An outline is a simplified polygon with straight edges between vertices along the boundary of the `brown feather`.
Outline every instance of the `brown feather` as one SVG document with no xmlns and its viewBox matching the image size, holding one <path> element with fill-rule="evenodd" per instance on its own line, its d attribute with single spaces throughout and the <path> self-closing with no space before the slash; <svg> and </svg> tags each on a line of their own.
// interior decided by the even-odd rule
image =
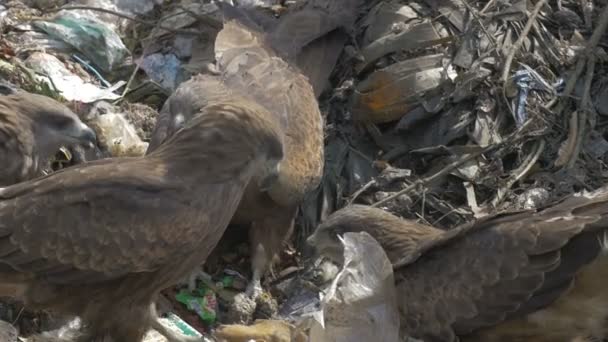
<svg viewBox="0 0 608 342">
<path fill-rule="evenodd" d="M 163 106 L 147 154 L 156 151 L 182 125 L 190 119 L 206 103 L 237 95 L 247 98 L 270 114 L 268 118 L 281 128 L 281 133 L 284 139 L 285 155 L 278 177 L 266 193 L 257 185 L 261 175 L 256 175 L 248 185 L 242 200 L 231 223 L 238 224 L 251 224 L 250 239 L 254 251 L 259 243 L 264 247 L 266 267 L 276 256 L 293 229 L 293 223 L 298 207 L 306 194 L 318 186 L 322 175 L 324 158 L 323 153 L 323 123 L 314 92 L 306 77 L 295 67 L 281 59 L 262 33 L 256 30 L 256 25 L 243 12 L 223 4 L 224 9 L 233 14 L 216 37 L 215 48 L 221 76 L 202 75 L 196 76 L 182 84 Z"/>
<path fill-rule="evenodd" d="M 81 341 L 100 341 L 108 337 L 116 341 L 140 341 L 154 318 L 150 308 L 160 290 L 176 283 L 204 261 L 219 240 L 235 211 L 249 179 L 261 169 L 276 164 L 283 156 L 282 139 L 279 128 L 263 114 L 253 112 L 261 109 L 243 98 L 233 97 L 230 102 L 211 103 L 156 151 L 144 157 L 101 160 L 68 168 L 38 179 L 17 184 L 0 190 L 0 221 L 6 234 L 0 238 L 0 263 L 12 267 L 11 277 L 27 274 L 34 278 L 22 281 L 26 303 L 35 308 L 46 308 L 81 316 L 88 330 Z"/>
<path fill-rule="evenodd" d="M 402 297 L 399 301 L 402 321 L 402 334 L 429 341 L 455 341 L 458 335 L 465 341 L 570 341 L 581 336 L 608 338 L 604 326 L 608 317 L 608 297 L 600 286 L 605 276 L 607 259 L 602 244 L 607 230 L 608 186 L 589 194 L 571 196 L 549 207 L 537 210 L 501 214 L 456 228 L 457 233 L 441 232 L 434 228 L 400 219 L 380 209 L 355 205 L 339 210 L 322 223 L 308 240 L 322 253 L 335 257 L 341 255 L 335 235 L 350 231 L 366 231 L 377 239 L 393 262 L 398 262 L 410 254 L 421 254 L 395 270 L 396 288 Z M 425 246 L 421 250 L 414 245 Z"/>
</svg>

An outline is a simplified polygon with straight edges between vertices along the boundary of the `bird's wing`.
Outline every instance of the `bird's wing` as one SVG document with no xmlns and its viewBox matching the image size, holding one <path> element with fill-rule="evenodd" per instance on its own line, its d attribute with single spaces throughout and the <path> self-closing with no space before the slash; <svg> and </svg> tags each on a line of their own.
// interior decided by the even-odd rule
<svg viewBox="0 0 608 342">
<path fill-rule="evenodd" d="M 38 169 L 34 164 L 34 159 L 31 153 L 32 147 L 34 144 L 34 137 L 30 128 L 20 124 L 18 116 L 19 114 L 11 104 L 6 101 L 7 96 L 0 98 L 0 161 L 3 165 L 0 168 L 0 186 L 13 184 L 22 180 L 31 174 L 33 169 Z"/>
<path fill-rule="evenodd" d="M 21 139 L 28 140 L 33 144 L 30 131 L 14 127 L 6 126 L 4 122 L 1 122 L 2 118 L 0 114 L 0 162 L 3 164 L 0 168 L 0 186 L 14 184 L 29 174 L 31 167 L 27 167 L 27 163 L 32 164 L 33 160 L 32 156 L 23 148 L 23 144 L 16 135 L 21 135 Z"/>
<path fill-rule="evenodd" d="M 267 108 L 285 130 L 288 126 L 289 115 L 293 112 L 290 107 L 293 100 L 288 95 L 300 96 L 292 93 L 291 89 L 298 77 L 302 77 L 299 72 L 278 56 L 273 49 L 269 46 L 263 33 L 238 20 L 230 20 L 224 24 L 223 29 L 219 32 L 215 42 L 215 54 L 222 73 L 221 80 L 230 88 L 252 99 Z"/>
<path fill-rule="evenodd" d="M 37 180 L 26 182 L 0 190 L 0 263 L 10 264 L 16 271 L 31 273 L 55 283 L 93 282 L 117 277 L 131 272 L 143 272 L 156 270 L 170 259 L 180 257 L 205 246 L 206 240 L 219 239 L 220 226 L 227 224 L 237 203 L 244 184 L 210 184 L 201 186 L 200 191 L 208 196 L 189 197 L 180 185 L 162 180 L 162 165 L 133 165 L 145 159 L 132 160 L 101 161 L 92 165 L 70 168 Z M 217 201 L 225 195 L 228 201 Z"/>
<path fill-rule="evenodd" d="M 401 294 L 403 313 L 402 330 L 411 336 L 430 341 L 454 341 L 456 335 L 466 334 L 483 327 L 494 325 L 506 319 L 523 315 L 549 305 L 570 287 L 578 270 L 596 258 L 603 248 L 598 237 L 608 225 L 605 215 L 608 210 L 608 197 L 605 190 L 587 197 L 575 196 L 545 210 L 498 216 L 472 226 L 469 234 L 456 235 L 452 241 L 443 241 L 435 248 L 430 248 L 417 261 L 396 270 L 397 291 Z"/>
<path fill-rule="evenodd" d="M 270 194 L 274 201 L 288 205 L 299 201 L 304 194 L 319 184 L 323 165 L 323 146 L 322 119 L 313 89 L 307 79 L 294 67 L 280 58 L 268 44 L 264 35 L 253 22 L 247 20 L 247 16 L 240 17 L 238 9 L 226 5 L 226 12 L 237 11 L 218 34 L 215 43 L 215 51 L 221 75 L 217 76 L 198 76 L 182 84 L 166 103 L 160 113 L 147 153 L 157 149 L 160 144 L 175 132 L 182 122 L 189 120 L 198 111 L 208 103 L 228 96 L 241 97 L 264 108 L 270 117 L 268 119 L 279 124 L 282 130 L 286 157 L 281 166 L 281 173 Z"/>
<path fill-rule="evenodd" d="M 322 118 L 313 89 L 308 80 L 299 70 L 276 55 L 274 51 L 268 44 L 263 34 L 252 29 L 236 20 L 227 21 L 215 40 L 216 56 L 222 72 L 222 82 L 229 88 L 249 98 L 267 109 L 273 120 L 281 125 L 284 133 L 285 159 L 282 164 L 278 182 L 270 194 L 274 201 L 288 205 L 298 202 L 308 191 L 317 186 L 320 180 L 323 166 L 323 149 Z"/>
</svg>

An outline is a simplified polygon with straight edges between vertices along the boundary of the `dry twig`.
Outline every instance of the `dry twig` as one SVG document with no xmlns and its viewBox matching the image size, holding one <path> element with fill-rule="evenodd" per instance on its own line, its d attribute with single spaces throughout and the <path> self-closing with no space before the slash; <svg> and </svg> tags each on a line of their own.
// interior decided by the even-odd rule
<svg viewBox="0 0 608 342">
<path fill-rule="evenodd" d="M 529 17 L 527 22 L 517 41 L 513 45 L 505 61 L 502 75 L 501 80 L 504 84 L 506 82 L 508 77 L 513 59 L 515 55 L 519 50 L 532 27 L 535 22 L 538 15 L 541 9 L 545 4 L 548 0 L 540 0 L 536 5 L 533 11 Z"/>
<path fill-rule="evenodd" d="M 495 197 L 490 202 L 492 207 L 496 208 L 503 201 L 506 196 L 507 192 L 511 189 L 514 184 L 525 176 L 531 170 L 534 165 L 538 160 L 545 147 L 545 141 L 541 139 L 536 141 L 533 152 L 528 155 L 522 163 L 513 173 L 506 182 L 504 186 L 498 189 Z"/>
<path fill-rule="evenodd" d="M 586 57 L 590 56 L 594 51 L 604 33 L 605 33 L 608 26 L 608 5 L 606 5 L 601 12 L 598 25 L 586 45 L 584 51 L 584 55 L 579 58 L 576 65 L 574 73 L 570 75 L 566 84 L 562 97 L 567 98 L 570 96 L 574 89 L 577 81 L 584 67 L 586 61 Z M 557 115 L 561 114 L 565 106 L 563 101 L 557 110 Z"/>
<path fill-rule="evenodd" d="M 373 207 L 377 207 L 394 199 L 400 196 L 411 192 L 435 180 L 448 174 L 452 171 L 469 161 L 483 154 L 499 148 L 507 144 L 511 144 L 522 138 L 521 132 L 524 132 L 530 124 L 532 120 L 528 120 L 516 131 L 500 142 L 492 145 L 489 145 L 482 149 L 476 152 L 474 152 L 455 161 L 445 167 L 433 175 L 418 180 L 409 185 L 409 186 L 398 192 L 371 205 Z"/>
<path fill-rule="evenodd" d="M 499 143 L 495 145 L 491 145 L 479 151 L 470 154 L 448 165 L 438 172 L 431 176 L 421 179 L 417 180 L 407 187 L 402 190 L 371 205 L 373 207 L 377 207 L 394 199 L 400 196 L 411 192 L 422 186 L 448 174 L 452 171 L 461 166 L 467 162 L 483 154 L 488 152 L 493 149 L 498 147 Z"/>
<path fill-rule="evenodd" d="M 598 25 L 586 45 L 582 56 L 580 56 L 576 64 L 575 69 L 568 79 L 562 96 L 562 100 L 556 109 L 556 113 L 560 115 L 566 107 L 569 97 L 574 90 L 578 79 L 583 70 L 588 59 L 591 58 L 600 39 L 606 31 L 608 27 L 608 5 L 606 5 L 601 12 Z M 575 164 L 582 146 L 587 118 L 587 111 L 585 107 L 585 98 L 588 94 L 583 96 L 581 110 L 574 110 L 571 115 L 567 143 L 568 148 L 567 152 L 556 161 L 556 166 L 565 166 L 571 169 Z M 590 63 L 587 78 L 593 77 L 594 62 Z"/>
</svg>

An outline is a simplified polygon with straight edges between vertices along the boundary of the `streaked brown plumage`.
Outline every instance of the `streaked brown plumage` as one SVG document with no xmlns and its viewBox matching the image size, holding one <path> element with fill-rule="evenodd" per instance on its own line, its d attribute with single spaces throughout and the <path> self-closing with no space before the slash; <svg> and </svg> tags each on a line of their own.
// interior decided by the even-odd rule
<svg viewBox="0 0 608 342">
<path fill-rule="evenodd" d="M 366 231 L 378 240 L 395 266 L 395 278 L 399 302 L 402 334 L 428 341 L 480 341 L 488 342 L 525 341 L 569 342 L 577 339 L 594 338 L 600 340 L 608 337 L 608 294 L 603 285 L 608 276 L 608 255 L 604 249 L 608 219 L 608 187 L 592 193 L 571 196 L 550 207 L 533 211 L 507 213 L 489 217 L 445 232 L 432 227 L 401 219 L 377 208 L 355 205 L 340 210 L 330 216 L 308 240 L 321 252 L 335 259 L 341 255 L 341 248 L 336 235 L 351 231 Z"/>
<path fill-rule="evenodd" d="M 280 127 L 285 147 L 285 156 L 277 179 L 261 187 L 257 181 L 249 184 L 237 211 L 231 222 L 235 224 L 251 224 L 250 235 L 253 252 L 259 249 L 261 256 L 253 257 L 254 278 L 248 292 L 252 294 L 259 288 L 259 279 L 271 261 L 280 250 L 285 239 L 291 234 L 297 209 L 306 194 L 320 183 L 323 166 L 323 128 L 322 119 L 313 90 L 307 79 L 295 68 L 280 58 L 266 42 L 263 34 L 257 31 L 254 24 L 247 21 L 245 15 L 228 6 L 226 15 L 239 18 L 228 20 L 216 38 L 215 49 L 221 76 L 199 75 L 182 84 L 166 102 L 160 114 L 147 153 L 154 151 L 202 106 L 209 101 L 220 99 L 229 101 L 236 94 L 246 97 L 270 111 L 272 120 Z"/>
<path fill-rule="evenodd" d="M 21 91 L 16 91 L 8 95 L 0 96 L 0 165 L 0 186 L 10 185 L 40 176 L 46 161 L 56 153 L 61 146 L 83 145 L 88 146 L 95 143 L 96 137 L 93 131 L 88 127 L 70 110 L 62 104 L 48 97 Z"/>
<path fill-rule="evenodd" d="M 45 177 L 0 189 L 0 289 L 6 294 L 22 298 L 30 308 L 47 308 L 81 316 L 86 325 L 84 341 L 138 342 L 152 325 L 157 328 L 153 306 L 159 291 L 176 283 L 204 261 L 219 240 L 235 211 L 247 184 L 254 174 L 261 180 L 275 177 L 283 152 L 280 130 L 264 109 L 245 99 L 234 96 L 229 103 L 215 102 L 201 108 L 201 112 L 153 153 L 141 158 L 122 158 L 101 160 L 61 170 Z"/>
</svg>

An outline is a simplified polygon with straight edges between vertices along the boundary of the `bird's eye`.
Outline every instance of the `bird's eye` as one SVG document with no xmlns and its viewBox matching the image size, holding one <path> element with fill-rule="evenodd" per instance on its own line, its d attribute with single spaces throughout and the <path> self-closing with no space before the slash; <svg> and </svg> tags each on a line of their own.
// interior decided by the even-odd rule
<svg viewBox="0 0 608 342">
<path fill-rule="evenodd" d="M 54 127 L 59 129 L 63 129 L 70 125 L 72 121 L 70 118 L 54 116 L 52 116 L 47 119 L 48 124 Z"/>
</svg>

